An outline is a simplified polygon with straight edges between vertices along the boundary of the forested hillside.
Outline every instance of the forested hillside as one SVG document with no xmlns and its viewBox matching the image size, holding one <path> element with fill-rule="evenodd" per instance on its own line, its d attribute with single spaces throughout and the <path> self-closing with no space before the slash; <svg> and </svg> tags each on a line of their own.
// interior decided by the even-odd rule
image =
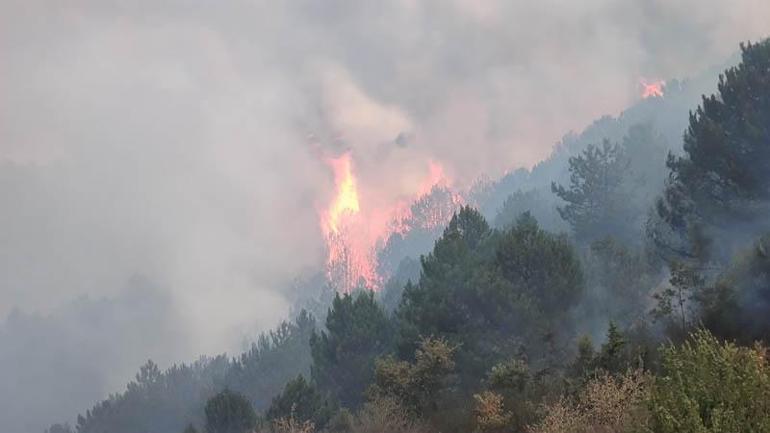
<svg viewBox="0 0 770 433">
<path fill-rule="evenodd" d="M 393 277 L 379 294 L 366 290 L 334 295 L 312 314 L 304 310 L 260 338 L 250 350 L 232 359 L 222 355 L 162 371 L 150 360 L 125 389 L 77 417 L 76 425 L 56 424 L 47 433 L 99 433 L 392 432 L 526 432 L 537 433 L 612 432 L 770 432 L 770 290 L 770 41 L 741 45 L 741 59 L 719 76 L 716 91 L 698 101 L 685 83 L 670 83 L 664 98 L 647 99 L 617 119 L 602 118 L 579 136 L 567 136 L 548 160 L 530 170 L 517 171 L 496 182 L 481 183 L 469 195 L 468 203 L 455 212 L 428 252 L 417 259 L 421 246 L 434 240 L 429 229 L 419 232 L 420 239 L 391 239 L 386 252 Z M 433 199 L 440 202 L 445 192 L 434 188 Z"/>
</svg>

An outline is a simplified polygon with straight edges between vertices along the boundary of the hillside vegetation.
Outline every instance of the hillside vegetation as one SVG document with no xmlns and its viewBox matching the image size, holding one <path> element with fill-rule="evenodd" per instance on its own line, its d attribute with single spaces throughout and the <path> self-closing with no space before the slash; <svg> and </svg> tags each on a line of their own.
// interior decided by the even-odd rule
<svg viewBox="0 0 770 433">
<path fill-rule="evenodd" d="M 53 425 L 48 433 L 146 433 L 344 432 L 359 433 L 438 432 L 520 432 L 543 433 L 614 432 L 770 432 L 770 365 L 766 345 L 770 336 L 770 41 L 743 45 L 741 62 L 719 76 L 717 92 L 679 115 L 687 124 L 683 132 L 664 119 L 635 122 L 623 120 L 612 134 L 595 125 L 590 135 L 563 144 L 550 160 L 533 169 L 475 189 L 472 204 L 457 211 L 427 254 L 406 260 L 381 294 L 362 290 L 336 295 L 321 318 L 304 311 L 261 337 L 250 350 L 236 358 L 214 357 L 160 371 L 150 360 L 123 392 L 112 396 L 78 417 L 75 426 Z M 644 110 L 671 110 L 653 99 Z"/>
</svg>

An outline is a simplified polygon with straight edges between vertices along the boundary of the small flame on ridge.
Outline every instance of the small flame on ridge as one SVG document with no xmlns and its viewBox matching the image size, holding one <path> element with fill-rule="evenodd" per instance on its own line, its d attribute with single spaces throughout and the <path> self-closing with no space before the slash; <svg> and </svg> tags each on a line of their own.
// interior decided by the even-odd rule
<svg viewBox="0 0 770 433">
<path fill-rule="evenodd" d="M 664 97 L 664 92 L 665 80 L 658 80 L 650 82 L 644 79 L 640 79 L 640 84 L 642 89 L 642 93 L 641 95 L 644 100 L 650 97 Z"/>
</svg>

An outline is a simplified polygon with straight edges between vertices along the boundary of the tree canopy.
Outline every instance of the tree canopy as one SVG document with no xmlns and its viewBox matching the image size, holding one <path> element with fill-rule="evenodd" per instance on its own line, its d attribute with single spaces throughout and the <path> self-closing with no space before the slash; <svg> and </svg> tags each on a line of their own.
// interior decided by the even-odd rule
<svg viewBox="0 0 770 433">
<path fill-rule="evenodd" d="M 207 433 L 247 433 L 251 431 L 256 427 L 257 419 L 255 412 L 250 402 L 242 395 L 229 390 L 225 389 L 208 400 L 204 409 L 206 417 L 206 429 Z"/>
<path fill-rule="evenodd" d="M 684 135 L 684 154 L 680 156 L 670 155 L 667 162 L 671 174 L 662 196 L 657 205 L 657 214 L 672 231 L 671 237 L 662 229 L 652 230 L 652 236 L 658 245 L 672 254 L 703 261 L 713 259 L 709 254 L 715 251 L 703 240 L 716 236 L 723 242 L 746 242 L 745 235 L 756 235 L 758 230 L 767 229 L 766 205 L 770 196 L 770 42 L 741 45 L 742 62 L 719 76 L 718 93 L 703 98 L 701 105 L 690 115 L 689 125 Z M 742 230 L 731 230 L 732 223 L 740 225 Z"/>
</svg>

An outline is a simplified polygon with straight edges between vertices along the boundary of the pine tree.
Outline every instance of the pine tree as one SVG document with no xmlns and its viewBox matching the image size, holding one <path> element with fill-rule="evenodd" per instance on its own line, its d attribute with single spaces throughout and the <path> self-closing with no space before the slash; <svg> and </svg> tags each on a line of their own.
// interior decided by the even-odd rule
<svg viewBox="0 0 770 433">
<path fill-rule="evenodd" d="M 326 319 L 326 330 L 312 335 L 310 342 L 313 364 L 311 370 L 312 378 L 322 391 L 330 393 L 336 397 L 343 406 L 356 409 L 363 401 L 363 393 L 372 377 L 375 358 L 390 349 L 393 332 L 389 319 L 382 306 L 378 304 L 372 292 L 364 291 L 354 294 L 336 295 Z"/>
<path fill-rule="evenodd" d="M 577 239 L 582 242 L 589 242 L 597 238 L 625 232 L 628 221 L 625 214 L 627 202 L 623 193 L 623 176 L 629 165 L 621 146 L 605 140 L 601 146 L 589 145 L 580 155 L 569 158 L 570 184 L 568 188 L 552 183 L 552 191 L 568 204 L 557 209 L 564 220 L 570 224 Z"/>
<path fill-rule="evenodd" d="M 704 281 L 694 268 L 680 261 L 677 261 L 671 264 L 671 275 L 669 280 L 670 286 L 653 295 L 657 303 L 656 307 L 652 312 L 655 317 L 660 318 L 668 318 L 672 319 L 681 326 L 681 335 L 686 335 L 688 326 L 687 320 L 691 314 L 691 304 L 699 295 L 703 289 Z"/>
<path fill-rule="evenodd" d="M 766 229 L 762 204 L 770 200 L 770 40 L 761 43 L 742 45 L 742 61 L 738 66 L 728 69 L 719 79 L 718 94 L 703 98 L 701 105 L 690 115 L 689 126 L 684 136 L 684 156 L 669 155 L 667 164 L 671 172 L 668 184 L 656 207 L 663 227 L 656 223 L 649 228 L 651 238 L 663 252 L 670 255 L 703 261 L 711 260 L 709 239 L 719 235 L 729 222 L 758 223 Z M 723 240 L 732 241 L 731 237 L 723 236 Z"/>
<path fill-rule="evenodd" d="M 314 385 L 306 380 L 303 376 L 299 376 L 287 383 L 282 393 L 274 398 L 265 415 L 266 419 L 270 421 L 282 419 L 292 419 L 299 423 L 310 422 L 319 430 L 324 428 L 332 416 L 335 408 L 325 399 Z"/>
<path fill-rule="evenodd" d="M 597 366 L 602 369 L 610 373 L 618 373 L 623 371 L 629 367 L 630 360 L 628 354 L 627 339 L 614 322 L 610 322 L 607 333 L 607 340 L 602 346 L 597 358 Z"/>
<path fill-rule="evenodd" d="M 242 395 L 226 389 L 208 400 L 205 407 L 206 425 L 206 431 L 209 433 L 248 433 L 256 427 L 257 418 L 251 403 Z"/>
</svg>

